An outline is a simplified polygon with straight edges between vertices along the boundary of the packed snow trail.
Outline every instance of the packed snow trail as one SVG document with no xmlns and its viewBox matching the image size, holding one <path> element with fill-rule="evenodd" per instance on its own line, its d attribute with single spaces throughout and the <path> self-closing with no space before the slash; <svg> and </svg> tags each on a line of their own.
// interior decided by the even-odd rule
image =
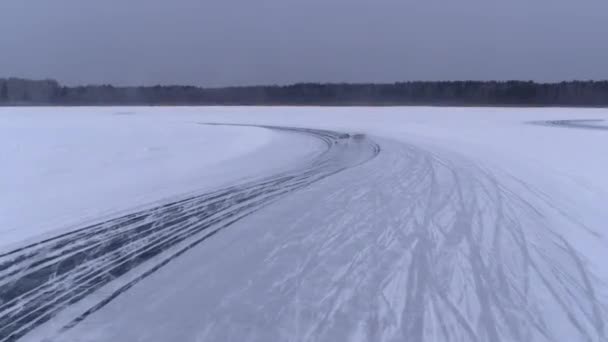
<svg viewBox="0 0 608 342">
<path fill-rule="evenodd" d="M 608 125 L 605 124 L 605 120 L 601 119 L 572 119 L 570 120 L 561 120 L 539 121 L 533 121 L 532 123 L 534 124 L 552 126 L 570 128 L 586 129 L 599 130 L 608 130 Z"/>
<path fill-rule="evenodd" d="M 594 236 L 593 231 L 565 213 L 543 194 L 523 181 L 455 154 L 375 137 L 383 152 L 369 162 L 321 181 L 260 211 L 217 235 L 202 248 L 194 249 L 138 285 L 137 291 L 131 291 L 86 319 L 82 324 L 60 334 L 57 341 L 268 341 L 606 341 L 606 302 L 597 292 L 601 286 L 582 256 L 560 232 L 567 230 Z M 51 334 L 53 329 L 37 331 L 42 337 Z"/>
<path fill-rule="evenodd" d="M 321 173 L 298 171 L 299 176 L 259 186 L 231 198 L 246 198 L 241 204 L 212 204 L 202 197 L 172 210 L 157 209 L 170 219 L 187 211 L 201 213 L 183 225 L 202 231 L 142 264 L 97 291 L 67 308 L 23 337 L 24 341 L 82 342 L 95 341 L 344 341 L 606 341 L 606 285 L 600 281 L 581 252 L 570 243 L 565 233 L 599 239 L 597 232 L 532 185 L 506 172 L 434 146 L 407 143 L 381 138 L 359 140 L 332 132 L 327 143 L 333 147 L 309 168 Z M 252 202 L 251 207 L 204 229 L 213 216 L 204 216 L 209 207 L 228 215 Z M 155 240 L 143 240 L 125 252 L 150 246 Z M 154 233 L 173 236 L 172 226 Z M 159 221 L 157 216 L 146 216 L 147 224 Z M 79 289 L 69 285 L 60 287 L 60 291 Z M 94 261 L 105 271 L 106 260 Z M 214 235 L 228 223 L 232 226 Z M 258 190 L 264 194 L 250 199 Z M 190 248 L 205 239 L 205 244 Z M 84 268 L 77 276 L 88 274 Z M 252 204 L 266 198 L 264 204 Z"/>
<path fill-rule="evenodd" d="M 160 256 L 154 263 L 133 280 L 117 289 L 69 323 L 63 329 L 69 329 L 169 262 L 224 228 L 286 195 L 348 168 L 356 166 L 376 156 L 380 151 L 378 145 L 364 137 L 353 139 L 347 134 L 322 130 L 263 126 L 272 129 L 310 135 L 325 141 L 327 150 L 309 165 L 267 178 L 192 197 L 80 229 L 8 252 L 0 255 L 0 341 L 15 341 L 65 308 L 77 302 L 151 259 Z"/>
</svg>

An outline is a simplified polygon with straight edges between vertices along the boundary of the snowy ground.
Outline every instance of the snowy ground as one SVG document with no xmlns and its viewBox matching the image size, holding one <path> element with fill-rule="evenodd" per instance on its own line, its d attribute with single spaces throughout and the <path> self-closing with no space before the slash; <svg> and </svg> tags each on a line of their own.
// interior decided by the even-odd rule
<svg viewBox="0 0 608 342">
<path fill-rule="evenodd" d="M 166 259 L 160 253 L 62 311 L 24 337 L 23 341 L 139 341 L 270 341 L 400 340 L 431 341 L 605 341 L 608 294 L 606 223 L 608 219 L 608 132 L 601 121 L 559 121 L 564 120 L 608 120 L 607 109 L 383 108 L 152 108 L 0 109 L 2 166 L 1 221 L 14 227 L 1 232 L 15 246 L 21 237 L 35 242 L 37 233 L 50 234 L 64 222 L 94 221 L 96 210 L 106 218 L 111 212 L 164 201 L 185 192 L 202 191 L 279 172 L 312 159 L 313 165 L 290 170 L 287 194 L 282 180 L 264 194 L 282 197 L 214 234 L 105 303 L 105 299 Z M 195 125 L 201 122 L 213 122 L 317 128 L 349 133 L 364 132 L 381 149 L 377 157 L 361 159 L 367 143 L 337 140 L 338 144 L 315 165 L 312 155 L 322 153 L 322 146 L 309 136 L 250 127 Z M 76 191 L 83 199 L 49 203 L 48 196 L 59 191 Z M 99 164 L 107 163 L 114 176 L 106 178 Z M 161 145 L 164 152 L 136 159 Z M 40 156 L 54 152 L 59 166 Z M 113 137 L 111 145 L 98 143 L 107 134 Z M 34 208 L 43 208 L 44 215 L 29 216 Z M 68 215 L 53 226 L 44 222 Z M 71 155 L 60 150 L 66 144 Z M 126 188 L 129 182 L 143 182 Z"/>
<path fill-rule="evenodd" d="M 246 176 L 251 177 L 265 175 L 315 152 L 320 147 L 313 141 L 292 135 L 286 136 L 264 129 L 218 126 L 213 127 L 201 125 L 196 121 L 180 120 L 169 115 L 151 118 L 130 109 L 49 111 L 43 110 L 0 109 L 0 227 L 0 251 L 3 247 L 32 237 L 37 239 L 42 232 L 61 230 L 105 217 L 115 216 L 117 212 L 132 212 L 138 207 L 154 205 L 185 194 L 219 186 Z M 279 143 L 288 148 L 276 148 Z"/>
</svg>

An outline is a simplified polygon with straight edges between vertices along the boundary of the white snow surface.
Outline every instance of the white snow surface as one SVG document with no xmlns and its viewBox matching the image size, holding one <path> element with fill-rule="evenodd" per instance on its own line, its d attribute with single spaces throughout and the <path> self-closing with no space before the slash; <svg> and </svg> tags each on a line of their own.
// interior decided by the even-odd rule
<svg viewBox="0 0 608 342">
<path fill-rule="evenodd" d="M 105 125 L 104 135 L 128 121 L 142 138 L 131 150 L 176 144 L 179 155 L 149 162 L 180 164 L 180 175 L 204 166 L 220 175 L 227 166 L 214 155 L 215 149 L 191 145 L 211 140 L 227 149 L 225 156 L 235 162 L 252 155 L 275 155 L 274 164 L 251 173 L 240 169 L 239 177 L 254 176 L 311 155 L 318 147 L 308 139 L 280 136 L 256 128 L 188 126 L 194 122 L 210 122 L 308 127 L 367 134 L 383 148 L 378 157 L 362 165 L 331 176 L 232 225 L 154 273 L 68 331 L 57 330 L 97 299 L 92 295 L 25 337 L 27 341 L 219 341 L 606 341 L 608 290 L 607 244 L 608 200 L 608 131 L 530 124 L 537 121 L 608 119 L 607 109 L 543 108 L 459 108 L 397 107 L 377 108 L 188 107 L 182 108 L 45 108 L 0 110 L 2 159 L 18 160 L 15 140 L 35 151 L 42 141 L 55 141 L 48 128 L 58 126 L 73 144 L 95 135 L 99 125 Z M 31 206 L 11 204 L 17 190 L 2 179 L 2 212 L 26 223 L 29 212 L 49 202 L 32 199 Z M 182 191 L 233 181 L 219 176 L 198 184 L 195 178 L 179 177 L 184 183 L 165 183 L 173 196 Z M 133 178 L 132 153 L 122 157 L 126 165 L 101 188 Z M 98 166 L 86 170 L 92 174 L 61 183 L 70 191 L 91 180 L 104 177 Z M 76 150 L 66 163 L 85 158 L 96 164 L 102 162 L 84 148 Z M 114 196 L 102 195 L 96 203 L 113 202 L 109 208 L 138 205 L 138 201 L 115 202 Z M 51 182 L 52 173 L 36 171 L 36 185 Z M 140 192 L 149 201 L 160 201 L 168 192 Z M 16 133 L 28 126 L 45 132 L 24 137 Z M 44 196 L 49 187 L 29 186 L 22 188 Z M 8 176 L 34 172 L 9 166 Z M 121 279 L 98 292 L 100 298 L 119 284 Z M 113 153 L 121 153 L 124 143 L 111 142 Z M 188 133 L 169 134 L 166 127 L 179 127 Z M 42 170 L 62 166 L 39 160 Z M 167 178 L 150 177 L 148 187 Z M 207 160 L 192 162 L 193 154 L 204 155 Z M 220 138 L 198 137 L 192 130 Z M 135 113 L 126 117 L 111 114 L 126 111 Z M 304 144 L 296 155 L 288 153 Z"/>
<path fill-rule="evenodd" d="M 47 232 L 51 234 L 122 212 L 132 212 L 136 209 L 168 201 L 185 194 L 216 187 L 246 177 L 265 175 L 315 152 L 320 147 L 316 141 L 293 135 L 284 135 L 265 129 L 201 125 L 197 118 L 182 120 L 170 110 L 163 116 L 147 116 L 146 111 L 129 109 L 64 109 L 60 108 L 46 109 L 0 108 L 0 220 L 0 249 L 31 238 L 36 239 Z M 275 148 L 278 143 L 288 148 Z"/>
</svg>

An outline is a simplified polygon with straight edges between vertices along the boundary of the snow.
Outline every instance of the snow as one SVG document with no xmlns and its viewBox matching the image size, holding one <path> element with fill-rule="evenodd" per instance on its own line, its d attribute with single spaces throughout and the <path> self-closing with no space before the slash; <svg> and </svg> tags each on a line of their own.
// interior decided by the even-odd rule
<svg viewBox="0 0 608 342">
<path fill-rule="evenodd" d="M 90 110 L 84 109 L 0 109 L 0 248 L 31 238 L 40 238 L 40 234 L 99 220 L 106 216 L 114 216 L 119 212 L 132 212 L 137 207 L 147 206 L 189 193 L 215 187 L 241 178 L 267 174 L 278 167 L 287 166 L 320 148 L 315 141 L 293 136 L 286 137 L 266 129 L 201 125 L 198 121 L 175 120 L 170 113 L 160 118 L 145 116 L 145 112 L 129 109 Z M 277 141 L 290 149 L 276 149 Z"/>
<path fill-rule="evenodd" d="M 354 108 L 208 107 L 204 108 L 129 108 L 67 109 L 67 113 L 106 118 L 110 127 L 115 120 L 126 120 L 110 114 L 126 110 L 138 113 L 130 119 L 145 131 L 162 127 L 185 127 L 194 122 L 220 122 L 321 128 L 370 135 L 383 149 L 372 161 L 327 178 L 295 193 L 237 223 L 167 265 L 59 337 L 56 341 L 216 341 L 316 341 L 357 340 L 484 341 L 605 340 L 608 270 L 603 263 L 608 254 L 605 223 L 608 219 L 608 130 L 532 124 L 541 121 L 570 120 L 608 120 L 607 109 L 543 108 L 438 108 L 420 107 Z M 306 139 L 285 136 L 272 138 L 260 147 L 232 154 L 234 165 L 244 165 L 242 159 L 253 155 L 260 175 L 309 155 L 319 147 Z M 37 341 L 53 335 L 73 313 L 67 311 L 23 340 Z M 233 136 L 256 140 L 248 135 L 278 134 L 248 127 L 223 127 Z M 25 109 L 25 120 L 58 111 L 54 109 Z M 209 170 L 228 170 L 223 162 L 207 160 Z M 271 168 L 256 158 L 270 155 L 276 157 Z M 15 115 L 3 120 L 2 128 L 19 121 Z M 140 193 L 152 200 L 162 199 L 163 193 Z M 221 176 L 203 182 L 206 187 L 221 183 Z M 189 189 L 169 183 L 175 194 Z M 200 150 L 181 146 L 185 156 Z M 113 290 L 110 285 L 99 292 L 101 297 Z M 289 153 L 297 147 L 303 149 L 296 156 Z M 186 178 L 182 184 L 202 184 Z M 175 136 L 166 139 L 166 146 L 173 142 Z M 239 177 L 251 174 L 240 169 Z M 153 136 L 145 146 L 155 145 Z M 96 301 L 80 303 L 84 307 Z"/>
</svg>

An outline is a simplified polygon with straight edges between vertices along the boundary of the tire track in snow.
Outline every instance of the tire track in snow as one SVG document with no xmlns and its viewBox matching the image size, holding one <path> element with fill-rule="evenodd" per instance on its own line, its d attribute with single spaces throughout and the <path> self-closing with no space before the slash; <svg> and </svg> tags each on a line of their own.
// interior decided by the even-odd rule
<svg viewBox="0 0 608 342">
<path fill-rule="evenodd" d="M 371 163 L 340 175 L 339 183 L 325 182 L 314 194 L 292 196 L 281 215 L 291 218 L 281 225 L 273 241 L 255 240 L 250 242 L 265 248 L 259 262 L 247 266 L 255 271 L 244 275 L 253 285 L 224 289 L 225 297 L 219 306 L 209 306 L 199 321 L 206 340 L 262 341 L 291 339 L 305 341 L 358 340 L 367 341 L 606 341 L 606 300 L 598 295 L 598 288 L 604 285 L 594 275 L 582 253 L 576 250 L 562 233 L 570 229 L 585 234 L 593 233 L 555 206 L 547 196 L 522 181 L 456 155 L 387 140 L 379 140 L 384 152 Z M 313 199 L 322 199 L 306 213 L 294 212 Z M 213 293 L 218 290 L 211 287 L 201 290 Z M 239 331 L 253 332 L 239 337 Z"/>
<path fill-rule="evenodd" d="M 310 135 L 325 142 L 327 149 L 310 164 L 300 169 L 286 172 L 267 178 L 188 198 L 175 202 L 103 222 L 22 247 L 0 255 L 0 341 L 5 342 L 17 340 L 67 307 L 95 292 L 115 279 L 125 275 L 152 259 L 154 264 L 131 281 L 119 288 L 69 323 L 64 329 L 69 329 L 169 262 L 218 232 L 250 214 L 293 192 L 346 169 L 362 164 L 379 154 L 381 147 L 365 137 L 351 138 L 348 134 L 324 130 L 266 126 L 255 126 L 271 129 Z"/>
<path fill-rule="evenodd" d="M 554 321 L 559 321 L 577 340 L 606 341 L 604 322 L 606 318 L 605 306 L 596 295 L 595 282 L 582 256 L 553 225 L 562 225 L 576 228 L 585 234 L 587 228 L 575 222 L 554 207 L 547 197 L 528 186 L 514 191 L 489 170 L 471 162 L 447 159 L 427 151 L 422 159 L 426 169 L 423 183 L 416 183 L 417 192 L 429 201 L 417 210 L 422 213 L 418 222 L 413 221 L 412 232 L 417 242 L 413 245 L 408 278 L 424 283 L 408 287 L 406 307 L 420 309 L 418 317 L 429 321 L 406 330 L 406 336 L 422 341 L 437 338 L 446 341 L 478 340 L 483 341 L 517 341 L 560 340 Z M 423 330 L 431 324 L 449 329 L 441 335 L 432 338 Z"/>
<path fill-rule="evenodd" d="M 534 124 L 539 125 L 559 127 L 570 128 L 584 129 L 597 130 L 608 130 L 608 125 L 602 124 L 606 121 L 602 119 L 572 119 L 568 120 L 561 120 L 539 121 L 534 121 L 530 123 Z"/>
<path fill-rule="evenodd" d="M 557 223 L 576 227 L 584 234 L 586 229 L 558 212 L 546 197 L 529 187 L 513 191 L 491 171 L 471 161 L 441 156 L 421 149 L 414 149 L 422 172 L 402 184 L 408 184 L 403 193 L 416 194 L 417 198 L 404 205 L 408 211 L 419 215 L 403 216 L 400 226 L 410 243 L 406 276 L 408 281 L 403 316 L 404 337 L 419 341 L 511 341 L 560 340 L 552 321 L 559 321 L 576 336 L 576 340 L 606 341 L 605 328 L 606 311 L 596 293 L 592 275 L 586 266 L 584 259 L 552 225 Z"/>
</svg>

